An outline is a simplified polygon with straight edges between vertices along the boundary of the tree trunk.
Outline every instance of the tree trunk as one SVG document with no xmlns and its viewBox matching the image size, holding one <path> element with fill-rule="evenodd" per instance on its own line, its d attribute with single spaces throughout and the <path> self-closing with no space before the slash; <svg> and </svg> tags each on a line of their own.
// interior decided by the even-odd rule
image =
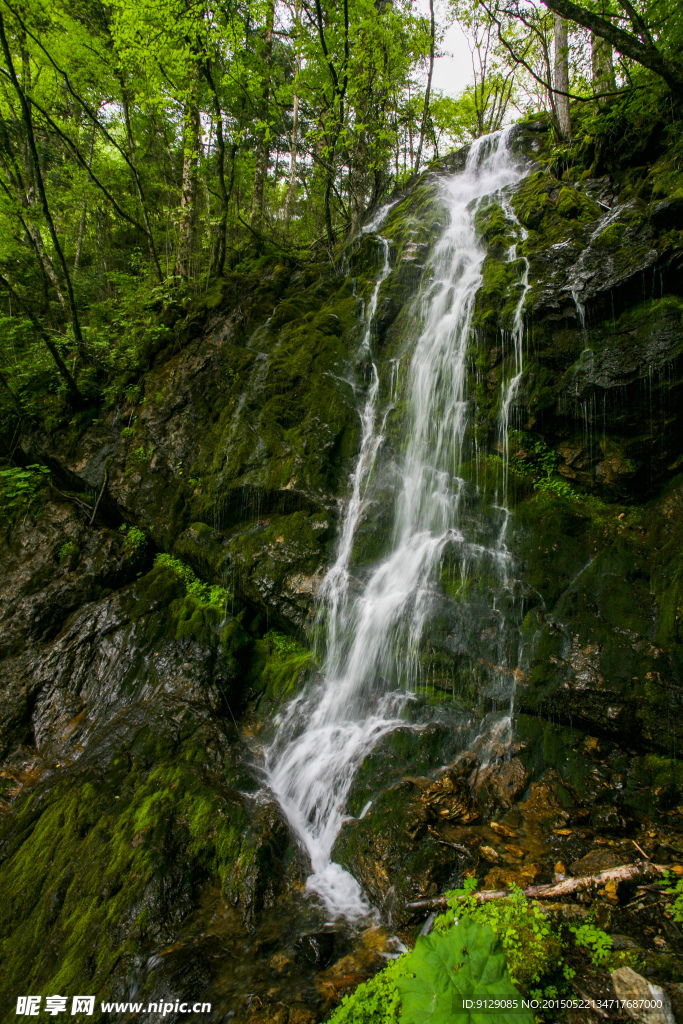
<svg viewBox="0 0 683 1024">
<path fill-rule="evenodd" d="M 17 77 L 5 31 L 4 20 L 0 13 L 0 42 L 7 65 L 10 79 L 17 94 L 22 114 L 30 158 L 33 168 L 34 176 L 43 214 L 65 282 L 69 309 L 76 347 L 81 358 L 86 359 L 85 343 L 82 334 L 70 275 L 49 206 L 43 180 L 39 157 L 33 129 L 31 107 Z"/>
<path fill-rule="evenodd" d="M 624 31 L 608 17 L 601 16 L 571 0 L 541 0 L 545 5 L 557 15 L 575 22 L 607 40 L 619 53 L 634 60 L 661 77 L 678 97 L 683 96 L 683 69 L 679 59 L 672 59 L 656 47 L 647 25 L 632 5 L 625 0 L 621 0 L 620 6 L 628 13 L 634 33 Z"/>
<path fill-rule="evenodd" d="M 416 157 L 415 166 L 415 174 L 419 171 L 427 122 L 428 118 L 431 86 L 433 74 L 435 54 L 435 25 L 434 2 L 430 0 L 430 55 L 428 77 L 426 87 L 419 141 Z"/>
<path fill-rule="evenodd" d="M 223 114 L 220 99 L 218 95 L 209 62 L 207 61 L 205 69 L 205 75 L 212 91 L 214 111 L 216 122 L 216 144 L 218 185 L 221 205 L 215 256 L 212 271 L 216 277 L 221 277 L 224 271 L 226 248 L 228 202 L 229 198 L 225 180 L 225 142 L 223 130 Z"/>
<path fill-rule="evenodd" d="M 616 81 L 613 60 L 613 53 L 611 44 L 593 33 L 591 33 L 591 51 L 593 88 L 597 96 L 597 106 L 604 109 L 609 103 L 609 97 L 601 96 L 602 94 L 616 91 Z"/>
<path fill-rule="evenodd" d="M 569 140 L 571 136 L 571 128 L 568 91 L 569 92 L 568 32 L 567 21 L 556 14 L 554 18 L 554 68 L 553 81 L 559 133 L 562 140 Z"/>
<path fill-rule="evenodd" d="M 324 212 L 326 232 L 329 245 L 333 246 L 336 241 L 332 218 L 331 207 L 331 201 L 333 182 L 333 171 L 328 171 L 326 180 L 326 184 L 324 200 Z"/>
<path fill-rule="evenodd" d="M 22 301 L 7 279 L 0 274 L 0 285 L 4 286 L 9 293 L 14 299 L 18 307 L 22 309 L 30 320 L 34 328 L 45 344 L 52 357 L 59 372 L 65 382 L 70 399 L 75 407 L 82 408 L 85 403 L 76 383 L 63 360 L 53 341 L 40 324 L 28 305 Z"/>
<path fill-rule="evenodd" d="M 275 0 L 269 0 L 266 12 L 266 22 L 263 40 L 264 80 L 263 84 L 261 117 L 262 125 L 259 130 L 254 178 L 254 186 L 251 216 L 251 227 L 256 231 L 260 230 L 263 218 L 265 185 L 270 152 L 269 135 L 267 123 L 270 93 L 270 70 L 271 66 Z"/>
<path fill-rule="evenodd" d="M 191 275 L 191 267 L 195 246 L 196 216 L 198 185 L 200 115 L 197 103 L 197 89 L 196 83 L 185 106 L 183 138 L 183 164 L 180 207 L 180 215 L 176 261 L 176 274 L 187 280 Z"/>
<path fill-rule="evenodd" d="M 128 145 L 130 155 L 127 160 L 133 174 L 137 194 L 142 214 L 150 254 L 158 281 L 163 282 L 163 276 L 149 218 L 144 194 L 135 163 L 135 142 L 131 126 L 128 96 L 123 77 L 119 75 L 119 82 L 121 90 L 122 105 L 124 113 Z"/>
<path fill-rule="evenodd" d="M 60 287 L 58 278 L 52 261 L 50 257 L 45 251 L 40 230 L 33 225 L 28 225 L 27 228 L 30 239 L 41 263 L 46 276 L 52 285 L 62 308 L 68 313 L 68 305 Z"/>
<path fill-rule="evenodd" d="M 298 145 L 298 121 L 299 99 L 298 93 L 295 93 L 293 101 L 293 114 L 290 159 L 290 178 L 286 198 L 284 214 L 284 229 L 286 233 L 289 226 L 296 188 L 296 184 Z"/>
<path fill-rule="evenodd" d="M 78 270 L 82 253 L 82 248 L 87 217 L 87 199 L 84 199 L 79 224 L 76 253 L 75 256 L 73 270 L 75 276 Z M 93 125 L 90 140 L 88 160 L 88 167 L 90 168 L 92 164 L 94 148 L 95 134 L 95 125 Z"/>
<path fill-rule="evenodd" d="M 526 887 L 523 892 L 526 897 L 538 899 L 563 899 L 584 891 L 595 891 L 611 882 L 642 883 L 662 877 L 667 869 L 665 865 L 639 861 L 634 864 L 625 865 L 603 871 L 594 875 L 575 878 L 568 878 L 560 882 Z M 449 899 L 446 896 L 419 900 L 406 904 L 406 909 L 427 910 L 445 908 L 449 906 Z M 510 894 L 510 890 L 482 890 L 473 894 L 479 904 L 493 900 L 507 898 Z"/>
</svg>

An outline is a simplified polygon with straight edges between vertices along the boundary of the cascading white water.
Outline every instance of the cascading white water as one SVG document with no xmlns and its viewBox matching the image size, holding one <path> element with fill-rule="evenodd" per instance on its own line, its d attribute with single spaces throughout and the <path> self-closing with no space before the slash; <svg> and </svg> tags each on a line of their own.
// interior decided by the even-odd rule
<svg viewBox="0 0 683 1024">
<path fill-rule="evenodd" d="M 401 468 L 402 485 L 395 504 L 392 552 L 377 565 L 358 594 L 351 591 L 349 568 L 355 531 L 361 515 L 363 496 L 383 437 L 377 427 L 378 372 L 374 364 L 361 418 L 362 434 L 360 452 L 351 480 L 352 492 L 342 524 L 336 558 L 320 590 L 321 609 L 327 626 L 327 645 L 320 684 L 302 694 L 285 711 L 265 759 L 268 781 L 290 824 L 310 856 L 312 869 L 307 886 L 321 897 L 330 915 L 358 919 L 370 910 L 355 879 L 331 860 L 331 851 L 344 819 L 346 797 L 358 766 L 380 738 L 403 723 L 399 714 L 413 687 L 418 647 L 432 606 L 434 572 L 447 545 L 477 548 L 464 534 L 459 513 L 464 484 L 458 475 L 468 422 L 467 363 L 473 313 L 485 252 L 476 235 L 475 216 L 480 202 L 523 176 L 508 150 L 508 131 L 478 140 L 470 149 L 465 169 L 440 183 L 449 222 L 436 246 L 420 299 L 419 320 L 422 326 L 410 360 L 407 399 L 406 443 Z M 372 322 L 381 284 L 390 271 L 388 242 L 380 237 L 385 262 L 367 310 L 363 345 L 370 350 Z M 505 425 L 521 367 L 519 362 L 504 395 Z M 486 553 L 495 561 L 506 561 L 507 553 L 500 543 Z"/>
</svg>

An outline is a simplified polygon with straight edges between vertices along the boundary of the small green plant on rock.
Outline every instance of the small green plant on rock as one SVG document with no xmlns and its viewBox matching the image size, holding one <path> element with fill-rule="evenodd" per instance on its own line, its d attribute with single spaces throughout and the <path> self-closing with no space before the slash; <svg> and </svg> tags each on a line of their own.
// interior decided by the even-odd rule
<svg viewBox="0 0 683 1024">
<path fill-rule="evenodd" d="M 527 473 L 537 480 L 550 476 L 555 471 L 560 460 L 559 454 L 548 447 L 542 439 L 535 439 L 525 431 L 512 430 L 509 435 L 509 449 L 515 453 L 511 455 L 510 463 L 521 472 Z"/>
<path fill-rule="evenodd" d="M 359 985 L 352 994 L 344 996 L 341 1003 L 329 1020 L 329 1024 L 399 1024 L 401 1003 L 397 983 L 400 978 L 405 977 L 409 970 L 408 960 L 407 956 L 402 956 L 391 963 L 383 970 L 370 980 Z"/>
<path fill-rule="evenodd" d="M 271 630 L 265 634 L 264 639 L 272 643 L 279 653 L 284 655 L 296 653 L 302 649 L 297 641 L 293 637 Z"/>
<path fill-rule="evenodd" d="M 669 886 L 663 890 L 667 895 L 675 897 L 669 909 L 672 915 L 673 920 L 676 924 L 683 922 L 683 878 L 679 879 L 674 887 L 672 883 L 670 872 L 666 872 L 664 876 L 664 885 Z"/>
<path fill-rule="evenodd" d="M 151 446 L 147 452 L 143 444 L 141 445 L 131 453 L 130 458 L 131 462 L 138 468 L 141 469 L 150 463 L 155 450 L 155 446 Z"/>
<path fill-rule="evenodd" d="M 58 559 L 60 564 L 64 564 L 68 560 L 79 553 L 79 548 L 76 542 L 72 541 L 66 541 L 60 548 L 58 554 Z"/>
<path fill-rule="evenodd" d="M 121 429 L 121 434 L 122 438 L 127 439 L 131 438 L 135 434 L 137 427 L 137 421 L 138 417 L 136 416 L 129 425 Z"/>
<path fill-rule="evenodd" d="M 262 693 L 265 700 L 278 702 L 293 695 L 297 687 L 303 679 L 306 670 L 312 662 L 312 652 L 300 644 L 295 638 L 270 629 L 257 644 L 258 683 L 256 688 Z"/>
<path fill-rule="evenodd" d="M 608 957 L 612 948 L 612 937 L 593 924 L 589 922 L 578 926 L 571 926 L 570 931 L 574 933 L 577 945 L 587 948 L 590 952 L 592 961 L 596 965 L 603 963 Z"/>
<path fill-rule="evenodd" d="M 510 450 L 514 452 L 510 458 L 510 465 L 513 470 L 532 477 L 534 490 L 544 494 L 551 494 L 567 499 L 575 497 L 574 490 L 568 482 L 555 474 L 560 461 L 558 452 L 548 447 L 542 439 L 534 439 L 526 431 L 510 431 L 509 440 Z"/>
<path fill-rule="evenodd" d="M 145 532 L 136 527 L 132 527 L 127 530 L 124 545 L 127 552 L 138 553 L 144 551 L 147 543 L 147 538 Z"/>
<path fill-rule="evenodd" d="M 561 498 L 570 499 L 574 497 L 575 493 L 572 487 L 567 481 L 554 477 L 550 477 L 541 480 L 534 484 L 534 490 L 547 494 L 553 494 Z"/>
<path fill-rule="evenodd" d="M 191 568 L 179 559 L 173 558 L 169 553 L 159 553 L 154 559 L 154 568 L 162 567 L 171 570 L 185 585 L 187 594 L 196 600 L 199 604 L 220 607 L 224 606 L 228 596 L 226 589 L 218 585 L 206 584 L 199 580 Z"/>
</svg>

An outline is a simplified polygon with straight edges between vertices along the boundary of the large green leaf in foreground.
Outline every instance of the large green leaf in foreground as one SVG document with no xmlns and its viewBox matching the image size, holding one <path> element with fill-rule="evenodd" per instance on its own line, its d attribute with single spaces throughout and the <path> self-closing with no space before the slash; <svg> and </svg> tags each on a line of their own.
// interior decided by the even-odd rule
<svg viewBox="0 0 683 1024">
<path fill-rule="evenodd" d="M 432 934 L 418 939 L 410 958 L 414 976 L 398 978 L 396 982 L 401 998 L 403 1024 L 534 1024 L 533 1014 L 521 1007 L 521 997 L 511 982 L 500 941 L 490 926 L 463 917 L 457 925 L 444 934 Z M 510 1000 L 514 1005 L 509 1008 L 465 1008 L 463 1000 Z"/>
</svg>

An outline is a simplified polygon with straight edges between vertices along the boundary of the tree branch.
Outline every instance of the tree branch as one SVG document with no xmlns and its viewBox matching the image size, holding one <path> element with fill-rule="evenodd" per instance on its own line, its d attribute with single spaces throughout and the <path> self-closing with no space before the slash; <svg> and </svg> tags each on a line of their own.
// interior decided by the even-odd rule
<svg viewBox="0 0 683 1024">
<path fill-rule="evenodd" d="M 85 404 L 83 397 L 80 392 L 74 379 L 65 364 L 54 343 L 27 305 L 22 300 L 6 278 L 0 273 L 0 284 L 5 288 L 28 317 L 37 333 L 42 339 L 51 354 L 59 372 L 66 384 L 71 400 L 77 408 L 82 408 Z"/>
<path fill-rule="evenodd" d="M 594 875 L 566 879 L 558 883 L 530 886 L 523 890 L 525 896 L 540 899 L 558 899 L 590 889 L 604 887 L 609 881 L 626 882 L 652 879 L 663 875 L 667 869 L 665 865 L 651 863 L 636 862 L 635 864 L 625 865 L 604 871 Z M 432 899 L 419 900 L 406 904 L 407 909 L 425 910 L 449 907 L 449 900 L 445 896 Z M 510 894 L 507 890 L 481 890 L 471 895 L 476 897 L 478 903 L 504 898 Z"/>
<path fill-rule="evenodd" d="M 82 334 L 70 275 L 51 214 L 47 200 L 33 128 L 30 106 L 25 94 L 18 80 L 14 66 L 5 31 L 4 19 L 0 13 L 0 41 L 11 81 L 17 94 L 22 111 L 28 144 L 43 212 L 65 280 L 75 340 L 80 356 L 85 359 L 85 346 Z"/>
<path fill-rule="evenodd" d="M 570 0 L 542 0 L 545 6 L 562 17 L 583 26 L 610 43 L 619 53 L 632 59 L 661 77 L 676 95 L 683 95 L 683 68 L 663 55 L 651 41 L 644 42 L 636 36 L 626 31 Z M 650 40 L 649 32 L 645 29 L 646 37 Z M 637 24 L 641 21 L 636 14 Z M 624 0 L 620 1 L 625 8 Z"/>
</svg>

